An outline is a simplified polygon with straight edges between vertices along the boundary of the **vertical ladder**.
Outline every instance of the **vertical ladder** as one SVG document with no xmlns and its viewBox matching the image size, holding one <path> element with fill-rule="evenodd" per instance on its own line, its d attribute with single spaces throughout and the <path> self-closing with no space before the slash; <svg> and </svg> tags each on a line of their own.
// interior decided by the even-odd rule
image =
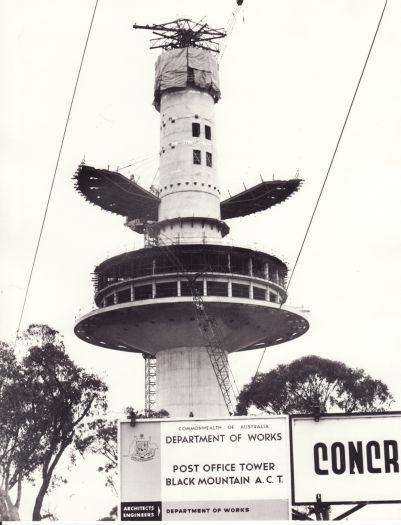
<svg viewBox="0 0 401 525">
<path fill-rule="evenodd" d="M 190 280 L 190 285 L 193 301 L 200 330 L 206 343 L 206 348 L 221 392 L 228 411 L 230 415 L 234 415 L 235 411 L 235 407 L 233 402 L 234 390 L 232 379 L 232 374 L 230 369 L 226 352 L 222 349 L 216 320 L 207 313 L 203 300 L 196 285 L 196 275 L 195 278 Z"/>
<path fill-rule="evenodd" d="M 235 382 L 228 361 L 227 354 L 223 349 L 216 319 L 207 313 L 204 302 L 196 284 L 196 279 L 203 274 L 196 274 L 195 276 L 187 277 L 190 288 L 199 328 L 204 339 L 209 358 L 227 409 L 230 415 L 235 414 L 235 401 L 236 397 L 234 388 Z M 171 260 L 176 267 L 178 271 L 186 276 L 187 272 L 179 258 L 175 254 L 173 250 L 159 239 L 158 247 L 165 252 L 167 257 Z"/>
<path fill-rule="evenodd" d="M 145 361 L 145 416 L 150 417 L 154 411 L 155 406 L 156 402 L 156 377 L 157 373 L 156 362 L 157 362 L 156 357 L 152 355 L 147 353 L 142 353 Z"/>
</svg>

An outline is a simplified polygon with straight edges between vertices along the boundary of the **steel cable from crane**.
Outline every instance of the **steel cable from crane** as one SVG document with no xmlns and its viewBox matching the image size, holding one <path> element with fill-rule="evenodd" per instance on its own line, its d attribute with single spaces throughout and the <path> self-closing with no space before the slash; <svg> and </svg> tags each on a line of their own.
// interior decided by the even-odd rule
<svg viewBox="0 0 401 525">
<path fill-rule="evenodd" d="M 159 173 L 159 167 L 157 167 L 157 169 L 152 180 L 150 187 L 150 191 L 152 191 L 152 187 L 154 187 L 156 179 Z"/>
<path fill-rule="evenodd" d="M 343 124 L 337 141 L 333 153 L 324 179 L 305 233 L 292 271 L 286 287 L 286 291 L 287 293 L 294 274 L 312 224 L 324 190 L 333 164 L 342 138 L 355 100 L 369 60 L 385 12 L 388 0 L 385 0 L 383 8 L 371 43 L 361 72 Z M 251 381 L 251 386 L 253 385 L 258 373 L 265 354 L 266 348 L 265 348 L 254 376 Z M 281 302 L 280 309 L 282 304 Z"/>
<path fill-rule="evenodd" d="M 155 159 L 158 155 L 158 153 L 154 153 L 147 156 L 140 157 L 136 160 L 132 159 L 134 161 L 133 162 L 122 167 L 118 167 L 116 171 L 120 171 L 134 166 L 136 167 L 151 160 L 155 160 Z"/>
<path fill-rule="evenodd" d="M 235 407 L 232 406 L 232 400 L 228 401 L 232 394 L 237 398 L 239 391 L 237 384 L 226 354 L 224 359 L 218 351 L 217 357 L 213 356 L 215 349 L 223 350 L 221 344 L 222 338 L 220 330 L 217 323 L 214 318 L 209 316 L 206 308 L 200 294 L 197 292 L 193 281 L 191 287 L 191 279 L 188 278 L 191 288 L 196 313 L 203 321 L 199 327 L 205 339 L 209 336 L 206 347 L 224 399 L 228 410 L 231 415 Z M 177 274 L 182 273 L 187 273 L 178 257 L 170 250 L 170 246 L 162 242 L 158 246 L 166 251 L 168 256 L 173 260 L 177 268 Z M 226 381 L 221 380 L 219 373 L 216 369 L 218 358 L 222 358 L 220 365 L 227 370 L 227 377 Z M 175 246 L 177 245 L 172 238 L 163 232 L 159 233 L 167 239 Z M 204 332 L 201 327 L 202 323 L 209 328 Z M 224 388 L 222 385 L 224 382 Z"/>
<path fill-rule="evenodd" d="M 228 21 L 226 27 L 226 34 L 225 39 L 221 47 L 218 59 L 218 63 L 220 63 L 223 57 L 225 51 L 227 47 L 229 39 L 231 35 L 235 25 L 238 16 L 242 6 L 242 2 L 240 3 L 237 2 L 237 4 Z"/>
<path fill-rule="evenodd" d="M 44 213 L 32 263 L 26 288 L 24 298 L 13 348 L 15 350 L 21 326 L 27 300 L 33 273 L 35 266 L 41 240 L 52 194 L 60 160 L 65 138 L 76 93 L 86 52 L 99 0 L 96 0 L 93 11 L 83 50 L 79 67 L 68 112 L 59 149 L 55 167 L 49 191 Z"/>
<path fill-rule="evenodd" d="M 140 166 L 138 168 L 134 169 L 132 173 L 128 172 L 129 177 L 133 180 L 138 184 L 140 179 L 144 179 L 148 180 L 153 176 L 155 167 L 157 164 L 156 159 L 153 159 L 148 161 Z"/>
</svg>

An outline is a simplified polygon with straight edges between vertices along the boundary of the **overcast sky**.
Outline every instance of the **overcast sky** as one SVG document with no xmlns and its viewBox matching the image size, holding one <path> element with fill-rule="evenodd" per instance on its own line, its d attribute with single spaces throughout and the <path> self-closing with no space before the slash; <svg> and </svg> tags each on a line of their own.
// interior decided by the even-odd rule
<svg viewBox="0 0 401 525">
<path fill-rule="evenodd" d="M 230 238 L 239 243 L 252 243 L 284 259 L 292 269 L 383 7 L 383 0 L 246 1 L 220 65 L 222 97 L 216 108 L 220 187 L 224 198 L 260 181 L 260 177 L 293 178 L 298 170 L 305 182 L 301 190 L 284 203 L 269 211 L 230 221 Z M 118 415 L 126 405 L 144 408 L 144 366 L 142 356 L 99 348 L 82 342 L 73 335 L 74 318 L 93 301 L 91 273 L 99 262 L 111 255 L 143 246 L 143 238 L 123 226 L 124 219 L 90 205 L 74 190 L 72 176 L 83 157 L 88 165 L 113 168 L 144 160 L 123 174 L 134 173 L 147 189 L 152 182 L 158 166 L 159 115 L 152 105 L 154 64 L 159 52 L 149 50 L 150 32 L 132 30 L 132 23 L 166 22 L 182 16 L 199 20 L 205 16 L 210 26 L 225 27 L 236 2 L 228 0 L 177 1 L 100 0 L 70 120 L 22 324 L 23 329 L 31 322 L 49 324 L 64 334 L 68 353 L 78 364 L 98 372 L 109 385 L 110 416 Z M 391 408 L 401 410 L 400 358 L 401 328 L 400 274 L 401 112 L 401 1 L 389 0 L 384 19 L 310 233 L 290 286 L 288 304 L 309 309 L 310 331 L 299 339 L 267 350 L 261 372 L 309 353 L 340 360 L 386 382 L 397 401 Z M 0 0 L 1 69 L 0 100 L 1 247 L 0 298 L 1 304 L 0 339 L 11 341 L 15 335 L 34 252 L 94 2 L 86 0 Z M 77 501 L 72 505 L 60 500 L 57 510 L 60 519 L 95 519 L 108 512 L 111 499 L 104 495 L 104 506 L 93 509 L 103 484 L 83 496 L 83 478 L 75 474 L 78 484 L 64 490 Z M 238 386 L 251 381 L 262 352 L 254 351 L 231 356 L 231 363 Z"/>
</svg>

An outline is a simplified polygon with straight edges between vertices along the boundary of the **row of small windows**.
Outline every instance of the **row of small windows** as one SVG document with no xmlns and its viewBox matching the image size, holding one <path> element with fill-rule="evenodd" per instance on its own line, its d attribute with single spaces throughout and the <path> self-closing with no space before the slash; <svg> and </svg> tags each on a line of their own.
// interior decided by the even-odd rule
<svg viewBox="0 0 401 525">
<path fill-rule="evenodd" d="M 263 265 L 263 261 L 253 260 L 252 272 L 247 261 L 233 255 L 230 259 L 230 264 L 227 266 L 227 256 L 215 254 L 205 254 L 204 259 L 200 260 L 194 254 L 193 258 L 189 252 L 188 254 L 181 254 L 182 263 L 188 272 L 198 272 L 211 271 L 221 273 L 228 273 L 251 276 L 269 280 L 283 287 L 285 284 L 284 276 L 278 272 L 274 266 Z M 166 256 L 162 255 L 156 258 L 132 260 L 126 264 L 121 263 L 116 265 L 107 272 L 103 272 L 96 274 L 96 291 L 99 292 L 104 288 L 122 281 L 142 276 L 177 272 L 177 265 Z M 168 230 L 168 225 L 162 226 L 162 231 Z"/>
<path fill-rule="evenodd" d="M 201 182 L 203 183 L 198 183 L 197 181 L 192 181 L 192 183 L 195 187 L 196 186 L 199 184 L 203 187 L 206 186 L 206 184 L 206 183 Z M 171 183 L 169 186 L 165 185 L 164 188 L 164 190 L 166 190 L 169 188 L 167 187 L 174 188 L 174 184 Z M 176 184 L 177 188 L 185 183 L 178 182 Z M 220 190 L 215 186 L 213 186 L 214 191 L 215 190 L 217 190 L 218 193 L 220 193 Z M 186 186 L 190 185 L 190 182 L 186 180 L 185 184 Z M 212 188 L 212 185 L 210 184 L 207 185 L 210 189 L 211 188 Z M 163 188 L 160 188 L 159 191 L 162 192 L 163 190 Z"/>
<path fill-rule="evenodd" d="M 193 122 L 192 125 L 192 136 L 195 137 L 200 137 L 201 131 L 200 123 L 197 123 Z M 211 140 L 211 128 L 209 125 L 205 125 L 204 130 L 204 134 L 206 139 Z"/>
<path fill-rule="evenodd" d="M 153 290 L 152 283 L 140 286 L 136 286 L 131 297 L 131 289 L 127 288 L 106 296 L 103 302 L 103 306 L 110 306 L 117 303 L 124 303 L 132 300 L 139 301 L 153 298 Z M 178 291 L 177 282 L 164 282 L 156 284 L 155 298 L 174 297 L 178 296 Z M 228 297 L 228 283 L 217 281 L 206 281 L 206 291 L 208 296 L 223 296 Z M 252 286 L 253 299 L 258 300 L 268 300 L 269 302 L 278 303 L 280 298 L 277 293 L 257 286 Z M 232 283 L 231 288 L 231 297 L 244 298 L 250 298 L 250 286 L 245 284 Z M 188 282 L 182 281 L 180 285 L 181 296 L 193 296 L 192 289 Z M 199 295 L 204 295 L 203 282 L 197 282 L 195 285 Z"/>
<path fill-rule="evenodd" d="M 209 272 L 227 274 L 236 274 L 259 278 L 275 283 L 280 287 L 285 287 L 286 268 L 284 264 L 263 254 L 252 252 L 238 248 L 232 249 L 224 246 L 220 247 L 205 244 L 192 246 L 176 245 L 171 247 L 174 257 L 160 250 L 152 250 L 133 252 L 117 259 L 116 261 L 107 261 L 95 269 L 94 277 L 96 293 L 113 284 L 143 276 L 152 275 L 177 273 L 177 258 L 187 273 L 200 273 Z M 165 224 L 167 229 L 172 226 Z"/>
<path fill-rule="evenodd" d="M 197 165 L 203 164 L 202 163 L 202 157 L 201 150 L 193 150 L 193 163 Z M 212 167 L 212 153 L 208 152 L 206 152 L 206 166 L 208 167 Z"/>
</svg>

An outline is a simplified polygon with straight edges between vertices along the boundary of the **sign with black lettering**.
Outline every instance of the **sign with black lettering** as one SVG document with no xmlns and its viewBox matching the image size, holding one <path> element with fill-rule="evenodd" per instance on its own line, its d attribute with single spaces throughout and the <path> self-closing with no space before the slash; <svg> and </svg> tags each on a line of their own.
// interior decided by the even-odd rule
<svg viewBox="0 0 401 525">
<path fill-rule="evenodd" d="M 290 416 L 292 482 L 293 504 L 314 504 L 319 493 L 322 502 L 329 503 L 384 502 L 401 502 L 401 413 L 390 412 L 386 413 L 341 415 L 326 415 L 316 420 L 310 416 Z"/>
<path fill-rule="evenodd" d="M 259 418 L 234 417 L 225 419 L 139 420 L 133 428 L 128 422 L 120 422 L 120 476 L 121 494 L 120 517 L 121 521 L 200 520 L 289 520 L 290 482 L 288 428 L 288 419 L 285 415 Z"/>
</svg>

